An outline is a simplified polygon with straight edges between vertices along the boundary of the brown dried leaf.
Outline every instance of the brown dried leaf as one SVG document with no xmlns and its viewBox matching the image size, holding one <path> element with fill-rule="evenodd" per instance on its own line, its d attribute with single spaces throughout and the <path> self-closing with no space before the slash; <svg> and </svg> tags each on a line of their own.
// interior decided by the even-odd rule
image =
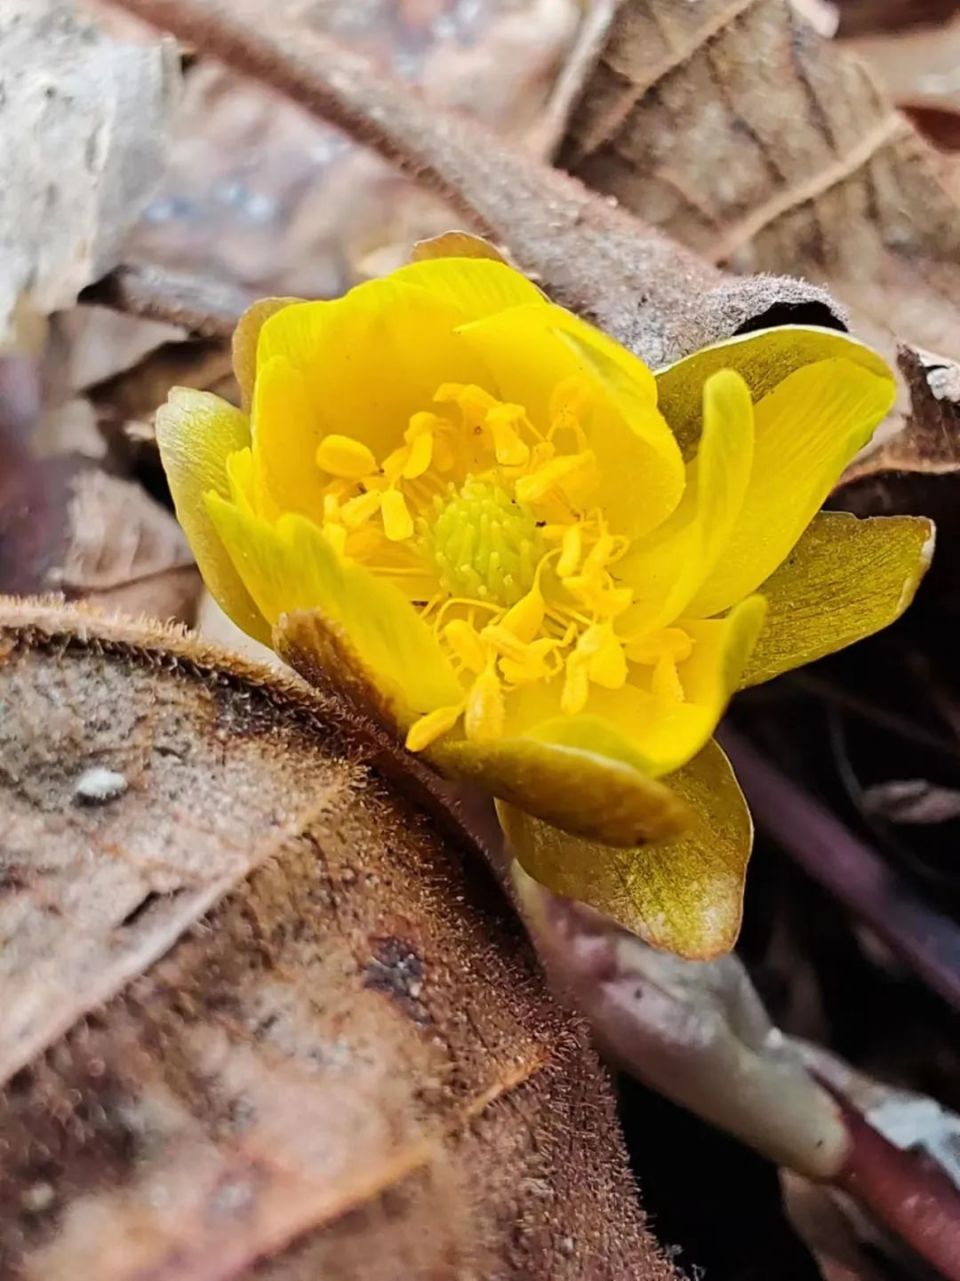
<svg viewBox="0 0 960 1281">
<path fill-rule="evenodd" d="M 851 309 L 864 336 L 880 343 L 894 324 L 901 339 L 960 358 L 960 211 L 939 180 L 936 164 L 921 140 L 878 90 L 861 64 L 835 43 L 821 39 L 784 0 L 703 0 L 695 5 L 677 5 L 668 0 L 626 0 L 606 50 L 574 113 L 560 161 L 588 183 L 715 262 L 724 262 L 741 272 L 788 271 L 825 284 Z"/>
<path fill-rule="evenodd" d="M 345 130 L 446 197 L 495 243 L 505 245 L 522 269 L 539 279 L 555 299 L 591 320 L 656 367 L 732 335 L 786 322 L 843 328 L 843 317 L 827 293 L 801 281 L 763 276 L 747 280 L 732 280 L 521 149 L 508 145 L 466 118 L 444 114 L 381 72 L 370 60 L 295 22 L 277 16 L 268 0 L 118 0 L 126 9 L 195 42 L 236 69 L 264 81 Z"/>
<path fill-rule="evenodd" d="M 901 346 L 897 361 L 909 391 L 910 409 L 903 428 L 847 471 L 831 498 L 833 504 L 861 516 L 901 514 L 929 516 L 937 525 L 940 551 L 934 558 L 926 591 L 935 590 L 950 597 L 960 584 L 960 565 L 951 551 L 960 535 L 957 500 L 957 476 L 960 471 L 960 365 L 949 359 Z"/>
<path fill-rule="evenodd" d="M 608 1087 L 578 1025 L 565 1019 L 544 994 L 535 966 L 478 855 L 448 811 L 389 743 L 298 684 L 206 649 L 184 636 L 101 622 L 92 614 L 5 602 L 0 613 L 0 742 L 3 851 L 0 857 L 0 1059 L 8 1087 L 0 1105 L 0 1274 L 49 1281 L 94 1277 L 101 1281 L 217 1281 L 254 1276 L 286 1281 L 480 1277 L 668 1281 L 673 1274 L 643 1229 L 627 1178 Z"/>
<path fill-rule="evenodd" d="M 399 266 L 414 240 L 443 231 L 456 220 L 449 207 L 334 130 L 257 85 L 205 61 L 189 71 L 168 174 L 134 236 L 134 250 L 152 260 L 214 273 L 265 294 L 336 295 L 364 276 Z M 434 105 L 451 107 L 479 117 L 498 130 L 519 137 L 536 124 L 551 83 L 576 33 L 581 8 L 577 0 L 437 0 L 402 6 L 391 0 L 328 0 L 274 0 L 269 18 L 337 34 L 420 87 Z"/>
<path fill-rule="evenodd" d="M 164 156 L 167 120 L 177 83 L 177 71 L 170 47 L 121 44 L 79 20 L 67 0 L 5 0 L 0 13 L 0 61 L 5 71 L 0 109 L 0 138 L 3 142 L 4 179 L 0 193 L 0 243 L 4 244 L 0 280 L 0 341 L 16 337 L 27 313 L 46 314 L 72 303 L 80 289 L 117 262 L 124 238 L 160 176 Z"/>
<path fill-rule="evenodd" d="M 140 485 L 91 469 L 80 470 L 72 483 L 67 515 L 67 541 L 61 560 L 47 575 L 47 585 L 62 590 L 68 597 L 90 601 L 102 608 L 135 616 L 144 614 L 163 620 L 193 622 L 202 583 L 187 541 L 172 515 L 147 495 Z"/>
<path fill-rule="evenodd" d="M 140 485 L 106 474 L 80 457 L 62 455 L 37 460 L 24 451 L 9 460 L 0 484 L 0 591 L 23 594 L 57 590 L 70 598 L 96 602 L 100 607 L 134 616 L 143 614 L 162 619 L 192 623 L 203 586 L 186 539 L 173 516 L 150 497 Z"/>
</svg>

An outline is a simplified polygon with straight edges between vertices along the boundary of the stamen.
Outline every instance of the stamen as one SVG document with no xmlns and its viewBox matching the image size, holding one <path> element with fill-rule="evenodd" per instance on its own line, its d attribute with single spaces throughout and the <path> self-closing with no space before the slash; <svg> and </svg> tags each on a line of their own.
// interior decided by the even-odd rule
<svg viewBox="0 0 960 1281">
<path fill-rule="evenodd" d="M 455 726 L 463 712 L 463 703 L 435 709 L 421 717 L 412 725 L 407 734 L 405 744 L 408 751 L 415 752 L 422 751 Z"/>
<path fill-rule="evenodd" d="M 381 508 L 385 535 L 390 541 L 399 542 L 412 537 L 414 530 L 413 520 L 404 497 L 397 489 L 391 489 L 383 493 L 381 499 Z"/>
<path fill-rule="evenodd" d="M 561 545 L 561 554 L 556 567 L 556 572 L 560 578 L 565 578 L 573 574 L 579 566 L 582 555 L 583 545 L 582 529 L 578 523 L 567 528 L 564 532 Z"/>
<path fill-rule="evenodd" d="M 590 450 L 578 454 L 561 456 L 539 466 L 536 470 L 517 480 L 515 490 L 518 500 L 525 503 L 540 502 L 556 489 L 568 490 L 570 485 L 584 480 L 593 472 L 596 458 Z"/>
<path fill-rule="evenodd" d="M 663 654 L 655 666 L 651 681 L 651 689 L 654 694 L 666 700 L 677 702 L 685 702 L 685 693 L 677 671 L 676 663 L 672 657 L 667 654 Z"/>
<path fill-rule="evenodd" d="M 445 625 L 441 632 L 442 638 L 465 667 L 476 673 L 482 671 L 487 661 L 485 650 L 479 635 L 473 626 L 461 619 L 455 619 Z"/>
<path fill-rule="evenodd" d="M 464 726 L 467 737 L 475 741 L 491 741 L 501 736 L 505 718 L 503 690 L 499 679 L 492 668 L 487 668 L 475 681 L 467 698 L 464 716 Z"/>
<path fill-rule="evenodd" d="M 359 527 L 372 517 L 380 508 L 383 495 L 378 491 L 374 490 L 360 495 L 344 503 L 341 509 L 341 516 L 345 525 L 351 529 Z"/>
<path fill-rule="evenodd" d="M 375 471 L 377 466 L 375 457 L 369 447 L 354 438 L 338 434 L 330 434 L 322 440 L 316 451 L 316 460 L 319 467 L 331 475 L 348 479 L 359 479 Z"/>
<path fill-rule="evenodd" d="M 530 448 L 520 437 L 516 428 L 525 423 L 526 415 L 522 407 L 510 404 L 500 404 L 488 411 L 485 418 L 486 424 L 491 430 L 497 462 L 503 466 L 524 466 L 530 457 Z"/>
</svg>

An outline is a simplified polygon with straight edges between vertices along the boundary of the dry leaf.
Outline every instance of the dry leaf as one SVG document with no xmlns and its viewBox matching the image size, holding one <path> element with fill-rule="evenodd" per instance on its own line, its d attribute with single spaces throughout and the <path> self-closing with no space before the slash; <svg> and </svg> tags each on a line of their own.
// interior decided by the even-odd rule
<svg viewBox="0 0 960 1281">
<path fill-rule="evenodd" d="M 617 197 L 626 207 L 709 258 L 745 272 L 786 270 L 825 284 L 851 309 L 862 336 L 880 343 L 893 327 L 903 340 L 960 358 L 960 210 L 941 184 L 931 153 L 903 118 L 885 100 L 862 65 L 834 42 L 822 40 L 784 0 L 708 0 L 680 6 L 669 0 L 625 0 L 604 55 L 573 113 L 560 162 L 597 190 Z"/>
<path fill-rule="evenodd" d="M 168 174 L 133 238 L 133 250 L 172 267 L 210 271 L 267 295 L 335 296 L 364 276 L 391 269 L 403 262 L 412 241 L 446 230 L 454 219 L 448 206 L 333 129 L 250 81 L 209 62 L 189 71 Z M 444 0 L 431 6 L 404 6 L 380 0 L 358 5 L 355 0 L 279 0 L 271 6 L 271 22 L 284 20 L 339 34 L 420 87 L 433 104 L 472 113 L 497 129 L 520 137 L 536 124 L 553 79 L 577 31 L 581 6 L 574 0 Z"/>
<path fill-rule="evenodd" d="M 174 517 L 135 483 L 106 474 L 79 456 L 64 455 L 35 459 L 24 452 L 8 459 L 0 483 L 0 591 L 22 595 L 55 590 L 73 599 L 93 600 L 102 608 L 135 616 L 143 614 L 163 620 L 193 622 L 202 587 L 191 551 Z"/>
<path fill-rule="evenodd" d="M 89 468 L 79 471 L 72 481 L 67 512 L 67 540 L 61 559 L 47 573 L 45 586 L 61 589 L 69 598 L 86 600 L 105 610 L 192 623 L 203 585 L 185 537 L 171 514 L 148 496 L 140 485 Z"/>
<path fill-rule="evenodd" d="M 475 850 L 444 807 L 392 748 L 331 701 L 180 635 L 104 623 L 91 614 L 7 601 L 0 614 L 0 760 L 4 841 L 0 874 L 0 1062 L 8 1085 L 0 1109 L 0 1274 L 41 1281 L 202 1281 L 247 1277 L 339 1281 L 480 1277 L 668 1281 L 673 1275 L 641 1225 L 616 1129 L 609 1088 L 581 1031 L 548 1000 L 518 930 Z"/>
<path fill-rule="evenodd" d="M 505 244 L 520 267 L 540 280 L 555 299 L 595 323 L 656 368 L 735 334 L 780 324 L 797 323 L 843 328 L 842 314 L 826 292 L 796 280 L 762 276 L 747 280 L 730 279 L 522 150 L 499 140 L 470 119 L 443 114 L 386 75 L 370 60 L 293 21 L 277 16 L 268 0 L 119 0 L 123 7 L 197 43 L 238 70 L 257 77 L 342 128 L 446 197 L 496 243 Z"/>
<path fill-rule="evenodd" d="M 936 521 L 940 551 L 934 557 L 925 591 L 928 597 L 935 593 L 949 603 L 960 586 L 960 564 L 952 552 L 959 534 L 956 480 L 960 467 L 960 365 L 950 359 L 902 346 L 897 361 L 909 391 L 910 410 L 903 428 L 847 471 L 831 498 L 832 504 L 859 515 L 925 515 Z"/>
<path fill-rule="evenodd" d="M 4 70 L 0 123 L 4 179 L 0 193 L 0 244 L 3 248 L 0 278 L 0 344 L 12 340 L 30 312 L 44 315 L 73 303 L 79 290 L 117 263 L 124 238 L 162 173 L 168 119 L 178 77 L 170 46 L 121 44 L 79 20 L 67 0 L 5 0 L 0 13 L 0 61 Z"/>
</svg>

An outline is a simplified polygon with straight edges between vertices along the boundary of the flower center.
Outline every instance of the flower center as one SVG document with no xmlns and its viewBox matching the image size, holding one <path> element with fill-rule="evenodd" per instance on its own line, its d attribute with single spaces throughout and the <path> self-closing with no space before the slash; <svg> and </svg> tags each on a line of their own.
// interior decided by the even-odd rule
<svg viewBox="0 0 960 1281">
<path fill-rule="evenodd" d="M 426 543 L 437 569 L 440 586 L 452 596 L 475 598 L 506 607 L 513 605 L 533 586 L 538 564 L 546 549 L 535 515 L 528 505 L 510 496 L 499 483 L 470 476 L 458 490 L 452 488 L 448 497 L 433 500 L 436 514 L 426 536 Z"/>
<path fill-rule="evenodd" d="M 526 684 L 555 682 L 560 711 L 572 716 L 586 708 L 592 686 L 615 691 L 625 686 L 630 664 L 651 669 L 650 691 L 678 702 L 684 697 L 676 666 L 689 656 L 692 641 L 678 628 L 633 637 L 618 628 L 634 592 L 617 578 L 615 566 L 629 542 L 610 530 L 598 496 L 597 461 L 581 419 L 589 411 L 590 389 L 574 377 L 556 387 L 545 422 L 533 423 L 523 406 L 501 402 L 479 386 L 448 383 L 436 389 L 433 409 L 414 412 L 397 446 L 380 460 L 365 443 L 349 435 L 327 435 L 317 450 L 317 464 L 328 477 L 321 520 L 325 534 L 342 555 L 393 581 L 429 622 L 464 687 L 463 701 L 425 714 L 410 729 L 406 745 L 419 751 L 461 722 L 468 739 L 495 740 L 506 724 L 506 696 Z"/>
</svg>

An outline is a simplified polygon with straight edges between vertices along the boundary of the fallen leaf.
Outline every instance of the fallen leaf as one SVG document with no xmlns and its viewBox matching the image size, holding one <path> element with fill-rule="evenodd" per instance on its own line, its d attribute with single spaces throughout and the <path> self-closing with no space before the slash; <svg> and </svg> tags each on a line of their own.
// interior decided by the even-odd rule
<svg viewBox="0 0 960 1281">
<path fill-rule="evenodd" d="M 261 293 L 324 297 L 338 295 L 359 279 L 401 265 L 413 241 L 444 231 L 455 220 L 449 206 L 331 128 L 249 80 L 205 61 L 188 72 L 169 171 L 133 237 L 130 251 L 171 267 L 209 271 Z M 434 15 L 419 16 L 417 7 L 383 2 L 280 0 L 271 7 L 271 19 L 338 35 L 419 87 L 431 103 L 475 115 L 493 128 L 520 138 L 537 126 L 552 83 L 576 35 L 582 11 L 576 0 L 441 0 Z"/>
<path fill-rule="evenodd" d="M 69 487 L 66 543 L 57 564 L 48 571 L 44 587 L 62 590 L 69 598 L 86 600 L 105 610 L 192 623 L 203 584 L 186 540 L 173 516 L 148 495 L 140 485 L 93 469 L 79 470 Z"/>
<path fill-rule="evenodd" d="M 0 1106 L 0 1273 L 36 1280 L 219 1281 L 242 1277 L 350 1281 L 461 1276 L 669 1281 L 674 1274 L 644 1230 L 626 1169 L 608 1084 L 581 1030 L 548 999 L 522 938 L 474 847 L 410 761 L 334 701 L 177 633 L 103 621 L 90 612 L 6 601 L 0 610 L 0 741 L 3 847 L 0 857 L 0 1077 L 7 1082 Z"/>
<path fill-rule="evenodd" d="M 372 147 L 434 191 L 449 198 L 493 243 L 505 245 L 521 268 L 537 278 L 557 301 L 591 320 L 656 368 L 736 334 L 793 322 L 843 329 L 843 314 L 825 291 L 801 281 L 765 276 L 740 281 L 724 275 L 518 147 L 507 144 L 468 118 L 446 115 L 386 75 L 371 60 L 280 14 L 262 0 L 120 0 L 124 8 L 171 30 L 182 39 L 203 41 L 205 51 L 260 79 Z"/>
<path fill-rule="evenodd" d="M 893 779 L 872 785 L 864 789 L 861 802 L 866 816 L 898 824 L 935 825 L 960 819 L 960 791 L 934 784 L 925 779 Z"/>
<path fill-rule="evenodd" d="M 0 275 L 0 342 L 20 338 L 28 314 L 44 316 L 73 302 L 82 288 L 117 263 L 125 237 L 163 172 L 168 118 L 179 79 L 170 44 L 134 45 L 117 42 L 78 18 L 67 0 L 5 0 L 0 17 L 0 62 L 5 70 L 0 108 L 0 136 L 4 141 L 4 179 L 0 193 L 0 243 L 4 247 Z"/>
<path fill-rule="evenodd" d="M 960 209 L 942 185 L 934 158 L 905 119 L 891 107 L 860 62 L 835 42 L 822 39 L 783 0 L 705 0 L 695 5 L 676 5 L 667 0 L 625 0 L 604 55 L 573 111 L 560 162 L 583 180 L 710 259 L 741 272 L 789 271 L 828 286 L 852 311 L 857 330 L 869 340 L 892 349 L 891 330 L 910 343 L 960 358 Z"/>
<path fill-rule="evenodd" d="M 960 364 L 947 358 L 907 347 L 899 348 L 898 363 L 909 392 L 910 407 L 903 427 L 848 469 L 830 498 L 831 505 L 861 515 L 922 515 L 933 519 L 938 530 L 940 552 L 934 556 L 925 589 L 928 596 L 949 603 L 960 585 L 960 559 L 952 553 L 960 533 L 956 495 L 957 475 L 960 470 Z"/>
<path fill-rule="evenodd" d="M 137 483 L 108 475 L 87 459 L 72 454 L 38 458 L 9 446 L 0 482 L 0 591 L 22 595 L 58 591 L 72 599 L 86 599 L 110 611 L 192 623 L 203 586 L 190 549 L 174 517 Z"/>
</svg>

